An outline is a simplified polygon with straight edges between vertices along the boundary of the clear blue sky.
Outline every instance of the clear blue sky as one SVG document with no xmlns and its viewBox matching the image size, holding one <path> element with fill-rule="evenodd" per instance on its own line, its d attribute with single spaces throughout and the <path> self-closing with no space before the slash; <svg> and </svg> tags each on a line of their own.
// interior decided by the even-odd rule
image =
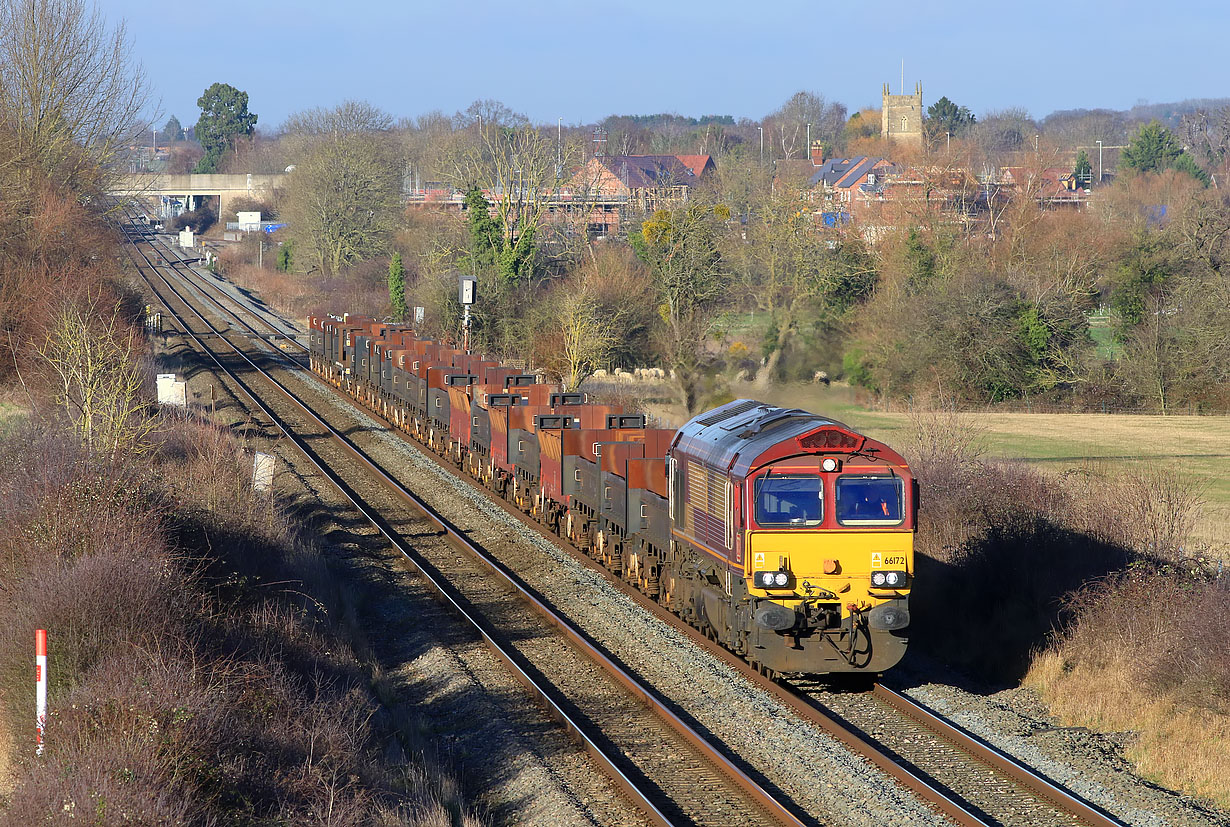
<svg viewBox="0 0 1230 827">
<path fill-rule="evenodd" d="M 855 0 L 844 5 L 790 0 L 759 2 L 532 0 L 449 2 L 270 0 L 152 3 L 147 0 L 101 0 L 110 22 L 125 18 L 136 54 L 149 72 L 165 118 L 175 113 L 187 127 L 200 115 L 195 100 L 211 82 L 225 81 L 247 92 L 262 129 L 275 129 L 291 111 L 353 99 L 367 100 L 400 118 L 439 109 L 451 114 L 478 98 L 495 98 L 541 122 L 587 123 L 613 113 L 729 114 L 759 119 L 802 88 L 849 106 L 877 105 L 883 82 L 900 83 L 900 61 L 904 58 L 907 89 L 922 79 L 926 104 L 944 95 L 978 113 L 1023 106 L 1036 117 L 1071 107 L 1127 109 L 1137 103 L 1230 96 L 1230 76 L 1225 63 L 1225 33 L 1230 30 L 1230 5 L 1202 0 L 1180 4 L 1038 0 L 1024 5 L 991 0 L 921 3 L 916 0 Z"/>
</svg>

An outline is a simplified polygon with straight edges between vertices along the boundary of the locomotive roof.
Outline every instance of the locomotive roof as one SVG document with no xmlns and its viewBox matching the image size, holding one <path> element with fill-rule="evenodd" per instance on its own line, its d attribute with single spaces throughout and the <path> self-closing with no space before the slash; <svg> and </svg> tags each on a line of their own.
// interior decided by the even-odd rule
<svg viewBox="0 0 1230 827">
<path fill-rule="evenodd" d="M 761 458 L 774 447 L 828 425 L 837 427 L 855 434 L 859 433 L 841 422 L 799 409 L 788 409 L 748 399 L 739 399 L 697 416 L 680 428 L 672 446 L 672 452 L 703 462 L 717 469 L 728 470 L 737 476 L 744 476 L 751 470 L 761 464 Z M 891 462 L 903 462 L 897 454 L 874 440 L 867 439 L 868 446 L 879 448 L 878 455 Z M 779 450 L 763 461 L 794 453 L 810 453 L 800 446 L 784 455 Z"/>
</svg>

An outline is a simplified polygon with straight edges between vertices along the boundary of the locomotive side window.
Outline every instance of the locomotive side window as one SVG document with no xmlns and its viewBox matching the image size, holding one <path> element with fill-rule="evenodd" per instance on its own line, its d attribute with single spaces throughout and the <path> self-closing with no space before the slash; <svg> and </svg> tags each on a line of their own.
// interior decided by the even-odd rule
<svg viewBox="0 0 1230 827">
<path fill-rule="evenodd" d="M 760 526 L 785 526 L 798 527 L 819 525 L 822 520 L 823 490 L 823 480 L 817 476 L 789 475 L 775 475 L 758 478 L 755 484 L 755 519 Z"/>
<path fill-rule="evenodd" d="M 897 477 L 843 476 L 837 479 L 835 488 L 837 519 L 841 525 L 899 525 L 903 519 L 903 481 Z"/>
</svg>

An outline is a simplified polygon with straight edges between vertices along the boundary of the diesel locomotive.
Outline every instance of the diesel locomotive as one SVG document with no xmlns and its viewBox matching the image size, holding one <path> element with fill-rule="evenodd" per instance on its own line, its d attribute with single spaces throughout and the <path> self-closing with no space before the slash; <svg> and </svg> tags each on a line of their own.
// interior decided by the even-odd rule
<svg viewBox="0 0 1230 827">
<path fill-rule="evenodd" d="M 698 629 L 770 674 L 881 673 L 899 661 L 906 647 L 919 486 L 902 457 L 888 446 L 824 416 L 740 399 L 697 416 L 677 430 L 646 427 L 645 417 L 539 381 L 539 377 L 436 341 L 419 339 L 411 327 L 350 316 L 309 317 L 312 371 L 498 494 Z"/>
</svg>

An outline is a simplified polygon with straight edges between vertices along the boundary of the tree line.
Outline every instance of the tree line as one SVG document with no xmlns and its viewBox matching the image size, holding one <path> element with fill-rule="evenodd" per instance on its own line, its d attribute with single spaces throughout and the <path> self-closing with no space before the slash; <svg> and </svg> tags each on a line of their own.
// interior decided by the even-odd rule
<svg viewBox="0 0 1230 827">
<path fill-rule="evenodd" d="M 754 142 L 721 118 L 630 117 L 610 119 L 601 145 L 585 129 L 538 126 L 498 101 L 479 101 L 450 117 L 437 113 L 405 122 L 360 101 L 297 113 L 284 122 L 277 140 L 232 140 L 224 162 L 295 168 L 275 207 L 290 225 L 279 265 L 313 279 L 342 280 L 399 255 L 398 295 L 376 311 L 402 317 L 410 306 L 425 306 L 430 331 L 455 336 L 461 313 L 454 294 L 459 273 L 477 275 L 483 300 L 474 310 L 472 337 L 477 346 L 512 357 L 524 355 L 577 383 L 599 366 L 655 364 L 671 369 L 689 409 L 729 393 L 731 379 L 802 380 L 821 372 L 890 400 L 933 395 L 973 404 L 1030 401 L 1098 408 L 1213 409 L 1226 407 L 1225 343 L 1217 337 L 1227 287 L 1217 251 L 1228 219 L 1221 191 L 1208 187 L 1226 164 L 1219 115 L 1187 117 L 1188 141 L 1156 121 L 1138 126 L 1117 161 L 1117 174 L 1082 211 L 1044 210 L 1029 190 L 965 212 L 912 209 L 869 242 L 850 228 L 820 226 L 814 194 L 781 177 L 760 152 L 761 128 L 777 159 L 802 157 L 807 137 L 849 151 L 882 154 L 950 178 L 1006 160 L 1036 171 L 1059 164 L 1089 181 L 1090 157 L 1013 137 L 1043 126 L 1016 113 L 993 113 L 980 119 L 943 97 L 929 110 L 923 147 L 905 148 L 880 141 L 878 112 L 855 112 L 802 91 L 765 118 Z M 555 214 L 550 198 L 597 148 L 612 152 L 612 142 L 629 151 L 706 152 L 716 159 L 716 171 L 682 205 L 626 220 L 616 236 L 596 240 L 586 226 L 584 204 L 570 214 Z M 403 192 L 430 184 L 467 192 L 461 216 L 404 204 Z M 1071 135 L 1103 124 L 1103 113 L 1057 117 Z M 978 204 L 985 186 L 973 184 L 969 204 Z"/>
</svg>

